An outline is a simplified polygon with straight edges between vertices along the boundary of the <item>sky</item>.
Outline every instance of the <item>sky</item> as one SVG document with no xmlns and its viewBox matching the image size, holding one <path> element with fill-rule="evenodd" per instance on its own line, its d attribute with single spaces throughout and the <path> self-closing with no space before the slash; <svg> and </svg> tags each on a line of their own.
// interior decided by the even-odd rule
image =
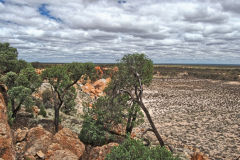
<svg viewBox="0 0 240 160">
<path fill-rule="evenodd" d="M 31 62 L 35 61 L 44 62 L 84 62 L 107 63 L 113 63 L 120 59 L 124 55 L 138 52 L 146 54 L 155 63 L 167 63 L 234 64 L 240 64 L 240 0 L 66 0 L 0 0 L 0 43 L 9 42 L 10 45 L 18 49 L 19 58 Z"/>
</svg>

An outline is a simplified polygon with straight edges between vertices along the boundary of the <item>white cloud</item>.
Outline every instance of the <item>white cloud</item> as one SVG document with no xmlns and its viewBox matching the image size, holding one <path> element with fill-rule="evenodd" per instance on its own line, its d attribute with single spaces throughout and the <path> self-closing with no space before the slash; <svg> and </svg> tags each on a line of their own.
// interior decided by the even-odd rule
<svg viewBox="0 0 240 160">
<path fill-rule="evenodd" d="M 240 38 L 239 7 L 239 2 L 232 0 L 227 1 L 221 0 L 185 0 L 181 1 L 175 0 L 129 0 L 124 4 L 120 4 L 115 0 L 70 0 L 67 2 L 63 0 L 6 0 L 4 4 L 0 2 L 0 42 L 10 42 L 12 46 L 17 47 L 19 52 L 19 57 L 31 61 L 56 61 L 60 62 L 83 61 L 106 62 L 113 62 L 125 54 L 133 52 L 144 52 L 157 63 L 166 63 L 170 62 L 183 63 L 239 63 Z M 39 8 L 44 5 L 48 15 L 40 15 Z"/>
</svg>

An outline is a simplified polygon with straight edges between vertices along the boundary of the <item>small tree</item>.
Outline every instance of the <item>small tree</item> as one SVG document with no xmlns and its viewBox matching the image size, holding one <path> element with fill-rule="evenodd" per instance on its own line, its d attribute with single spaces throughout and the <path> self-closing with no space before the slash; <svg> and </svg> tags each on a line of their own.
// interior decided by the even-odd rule
<svg viewBox="0 0 240 160">
<path fill-rule="evenodd" d="M 59 112 L 64 103 L 66 103 L 66 100 L 69 95 L 75 94 L 75 88 L 72 86 L 77 83 L 83 75 L 87 75 L 91 78 L 94 74 L 94 65 L 91 63 L 87 63 L 83 64 L 79 63 L 72 63 L 70 64 L 58 66 L 54 66 L 50 68 L 48 68 L 42 73 L 42 77 L 47 80 L 51 84 L 52 88 L 52 91 L 55 93 L 56 103 L 54 106 L 54 112 L 55 110 L 54 119 L 55 131 L 58 132 L 59 122 Z"/>
<path fill-rule="evenodd" d="M 32 93 L 34 93 L 35 92 L 37 88 L 39 88 L 42 82 L 40 77 L 36 74 L 34 68 L 30 65 L 26 68 L 21 70 L 19 74 L 18 74 L 14 72 L 9 72 L 1 78 L 1 81 L 7 86 L 8 90 L 8 98 L 10 102 L 12 111 L 12 117 L 15 118 L 17 114 L 17 113 L 21 108 L 22 105 L 25 105 L 26 107 L 30 107 L 34 104 L 33 101 Z"/>
<path fill-rule="evenodd" d="M 161 146 L 164 146 L 164 143 L 156 128 L 154 123 L 149 112 L 148 111 L 143 102 L 142 95 L 143 97 L 143 85 L 150 85 L 153 75 L 153 64 L 151 60 L 147 58 L 144 54 L 139 54 L 135 53 L 137 54 L 132 54 L 126 55 L 122 58 L 119 64 L 119 71 L 116 77 L 114 78 L 113 83 L 118 84 L 114 86 L 117 91 L 121 94 L 127 94 L 130 98 L 132 102 L 133 103 L 139 105 L 144 112 L 152 128 L 149 130 L 153 131 L 157 138 Z M 130 108 L 133 112 L 129 112 L 130 117 L 132 117 L 130 121 L 130 122 L 134 120 L 136 116 L 136 114 L 131 114 L 134 113 L 134 109 L 135 108 Z M 132 129 L 131 123 L 127 128 Z"/>
<path fill-rule="evenodd" d="M 17 59 L 18 55 L 17 49 L 12 47 L 10 47 L 9 43 L 0 43 L 0 74 L 6 74 L 8 72 L 12 71 L 18 73 L 19 73 L 21 69 L 26 68 L 27 64 L 28 63 L 23 60 L 19 60 Z"/>
</svg>

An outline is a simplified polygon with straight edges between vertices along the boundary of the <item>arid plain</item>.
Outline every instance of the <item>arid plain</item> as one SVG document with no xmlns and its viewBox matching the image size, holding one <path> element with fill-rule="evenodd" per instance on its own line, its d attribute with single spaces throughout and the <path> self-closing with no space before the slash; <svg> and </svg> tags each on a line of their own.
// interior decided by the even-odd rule
<svg viewBox="0 0 240 160">
<path fill-rule="evenodd" d="M 178 152 L 184 153 L 187 157 L 196 150 L 202 152 L 211 159 L 237 159 L 240 155 L 240 83 L 236 81 L 235 82 L 215 80 L 187 78 L 185 79 L 162 79 L 158 77 L 155 77 L 151 85 L 144 88 L 144 101 L 150 112 L 158 129 L 166 143 L 171 146 Z M 153 143 L 157 142 L 154 136 L 148 133 L 148 138 L 152 139 Z M 147 128 L 148 124 L 146 120 L 142 127 Z"/>
</svg>

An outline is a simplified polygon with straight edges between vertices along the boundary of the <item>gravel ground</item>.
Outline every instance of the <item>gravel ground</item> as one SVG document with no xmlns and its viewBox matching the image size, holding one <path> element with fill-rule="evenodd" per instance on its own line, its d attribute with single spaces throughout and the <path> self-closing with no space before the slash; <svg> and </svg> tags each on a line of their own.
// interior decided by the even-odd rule
<svg viewBox="0 0 240 160">
<path fill-rule="evenodd" d="M 178 152 L 185 153 L 187 156 L 197 148 L 211 159 L 219 159 L 236 160 L 240 155 L 240 83 L 232 83 L 221 81 L 217 81 L 197 79 L 170 79 L 166 80 L 154 78 L 151 86 L 144 88 L 144 102 L 148 108 L 157 127 L 165 142 L 170 145 Z M 148 124 L 146 120 L 142 127 L 147 128 Z"/>
</svg>

